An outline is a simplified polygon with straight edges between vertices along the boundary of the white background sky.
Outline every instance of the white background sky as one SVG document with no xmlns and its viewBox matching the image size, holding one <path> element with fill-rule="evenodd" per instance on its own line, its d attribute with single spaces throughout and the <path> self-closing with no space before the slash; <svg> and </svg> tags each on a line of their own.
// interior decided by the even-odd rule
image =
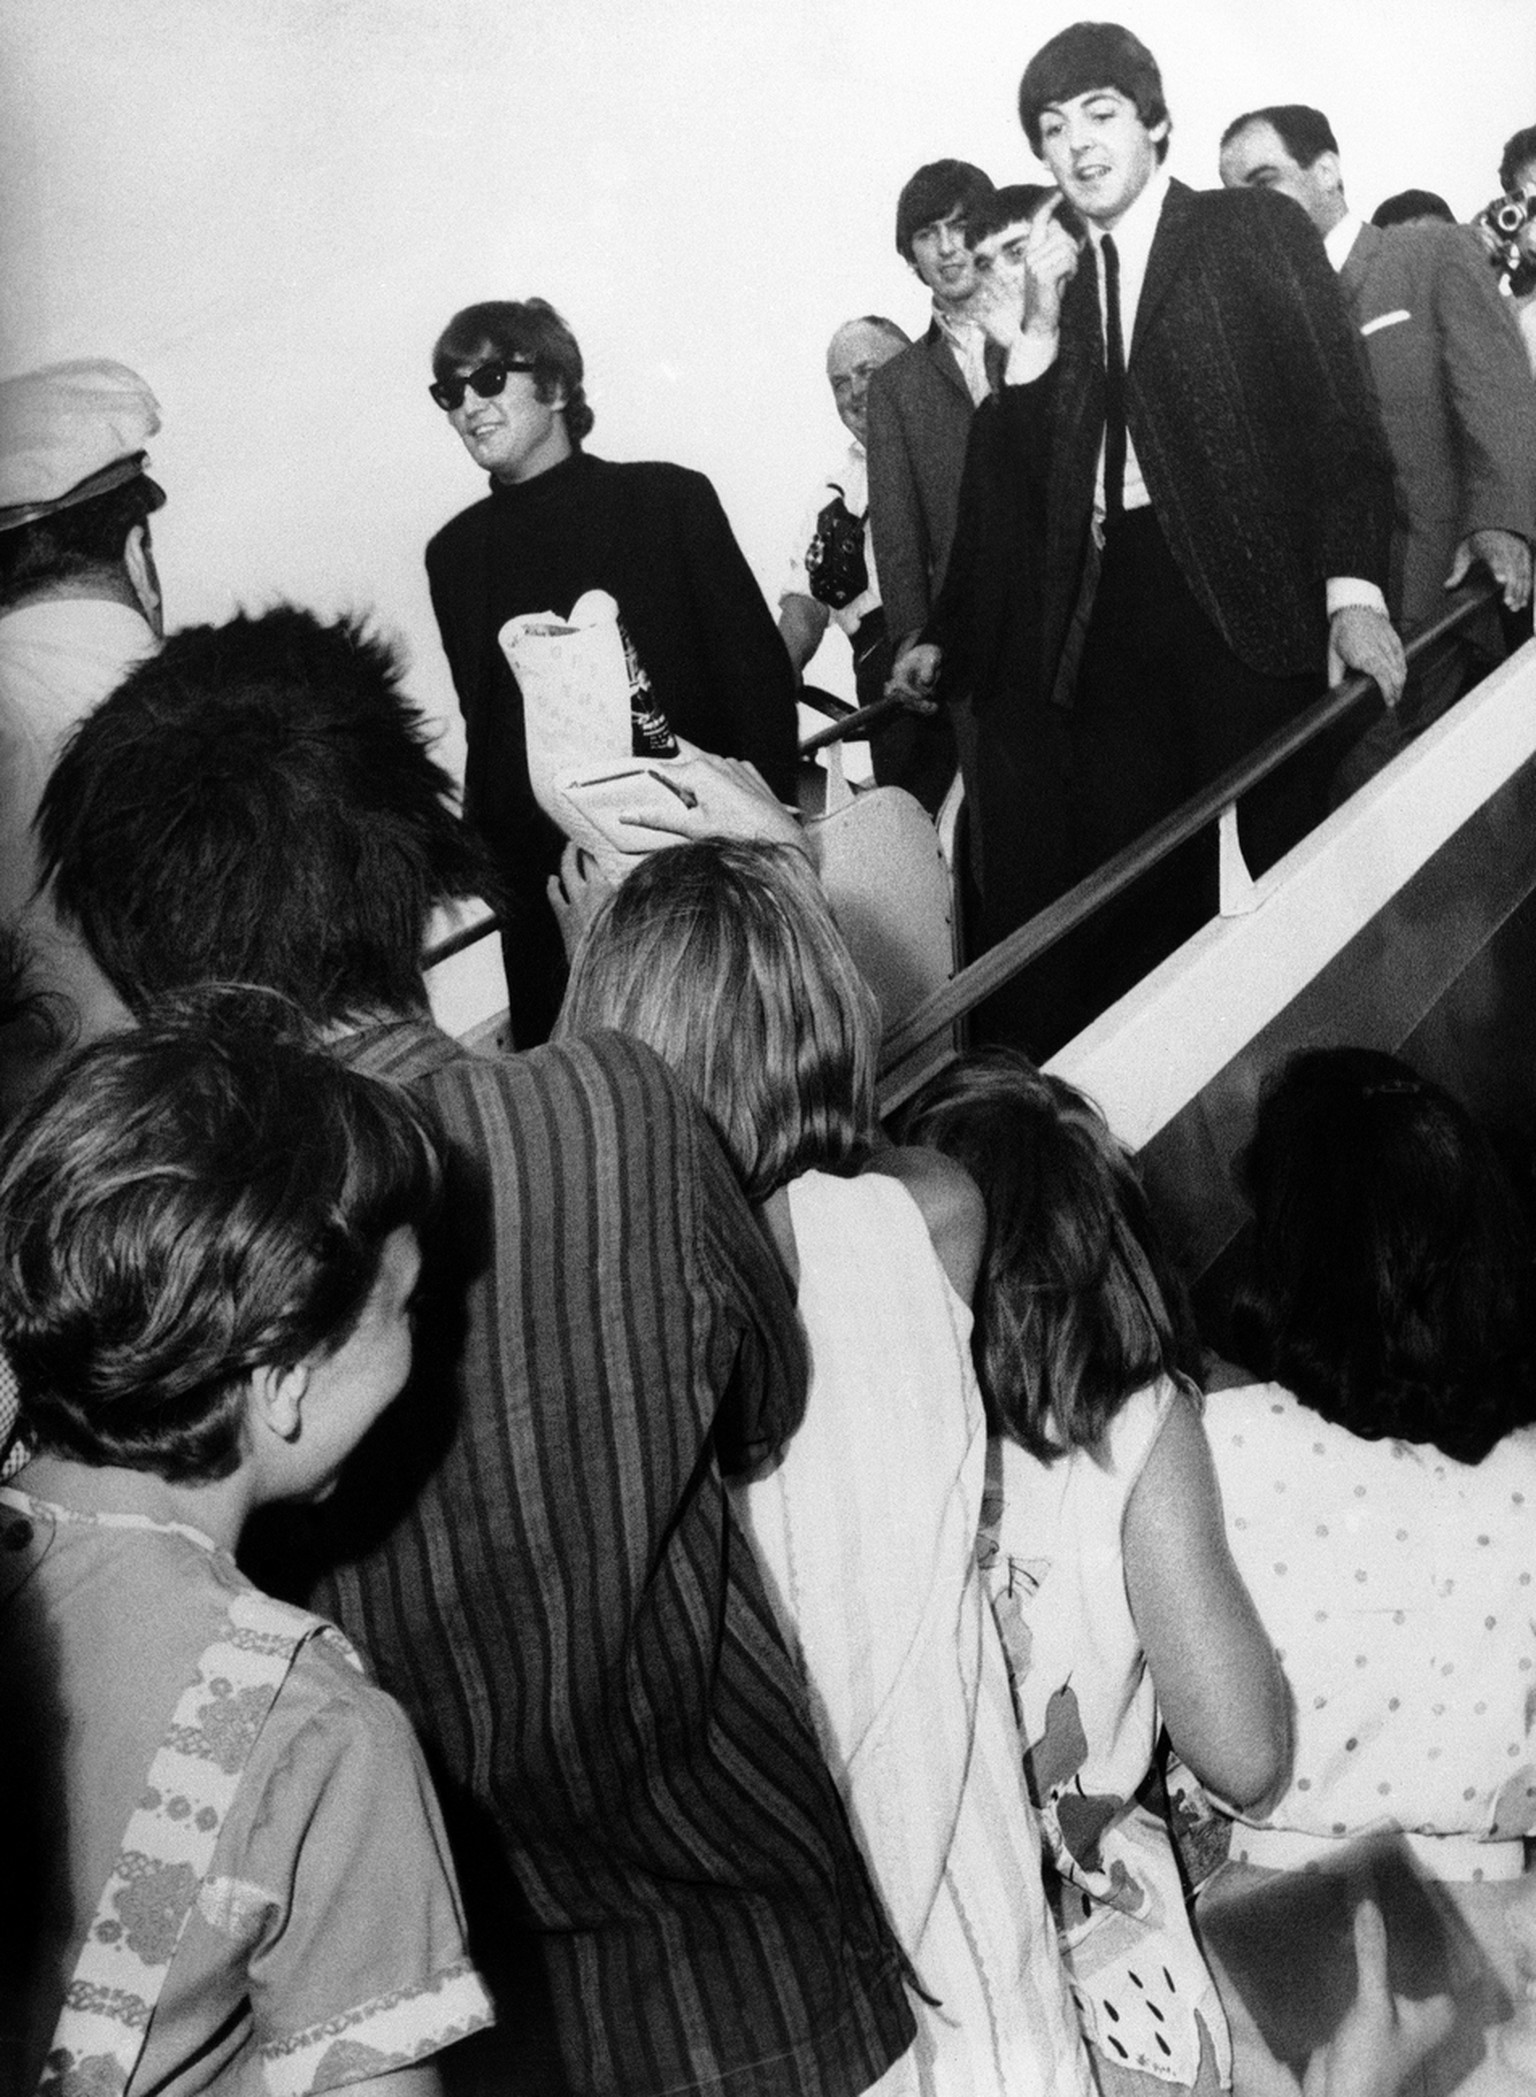
<svg viewBox="0 0 1536 2097">
<path fill-rule="evenodd" d="M 896 191 L 920 162 L 950 154 L 979 162 L 1000 182 L 1039 176 L 1013 113 L 1022 63 L 1076 11 L 974 0 L 390 0 L 2 0 L 0 36 L 0 375 L 72 355 L 111 354 L 147 376 L 165 410 L 152 461 L 171 498 L 154 525 L 172 626 L 289 596 L 325 609 L 370 608 L 408 644 L 414 693 L 435 716 L 454 713 L 419 560 L 427 535 L 484 486 L 426 396 L 431 342 L 453 310 L 481 297 L 548 296 L 583 342 L 600 454 L 679 459 L 713 477 L 759 579 L 771 595 L 810 484 L 840 444 L 821 361 L 832 326 L 853 313 L 882 310 L 917 331 L 926 303 L 891 244 Z M 1120 15 L 1159 56 L 1174 122 L 1171 169 L 1196 186 L 1213 183 L 1219 130 L 1237 111 L 1265 101 L 1309 100 L 1333 118 L 1351 200 L 1367 213 L 1392 189 L 1427 185 L 1466 217 L 1491 197 L 1503 138 L 1536 118 L 1536 0 L 1137 0 Z"/>
</svg>

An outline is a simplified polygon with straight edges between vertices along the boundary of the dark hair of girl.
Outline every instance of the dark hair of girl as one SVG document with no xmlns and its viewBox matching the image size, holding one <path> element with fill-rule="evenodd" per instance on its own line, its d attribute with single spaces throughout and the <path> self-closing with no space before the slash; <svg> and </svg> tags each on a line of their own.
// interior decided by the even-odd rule
<svg viewBox="0 0 1536 2097">
<path fill-rule="evenodd" d="M 1529 1338 L 1531 1248 L 1524 1217 L 1491 1144 L 1459 1102 L 1393 1056 L 1358 1048 L 1310 1050 L 1290 1060 L 1264 1091 L 1243 1171 L 1254 1214 L 1254 1266 L 1232 1314 L 1233 1345 L 1248 1369 L 1284 1385 L 1314 1411 L 1362 1437 L 1432 1445 L 1456 1460 L 1475 1464 L 1515 1427 L 1536 1418 Z"/>
<path fill-rule="evenodd" d="M 901 1140 L 933 1146 L 960 1162 L 980 1185 L 988 1215 L 988 1234 L 977 1298 L 975 1357 L 991 1424 L 1047 1463 L 1077 1448 L 1094 1449 L 1129 1396 L 1163 1374 L 1198 1379 L 1200 1349 L 1182 1285 L 1166 1258 L 1133 1162 L 1091 1102 L 1063 1080 L 1039 1071 L 1018 1052 L 997 1048 L 961 1058 L 924 1089 L 901 1119 Z"/>
</svg>

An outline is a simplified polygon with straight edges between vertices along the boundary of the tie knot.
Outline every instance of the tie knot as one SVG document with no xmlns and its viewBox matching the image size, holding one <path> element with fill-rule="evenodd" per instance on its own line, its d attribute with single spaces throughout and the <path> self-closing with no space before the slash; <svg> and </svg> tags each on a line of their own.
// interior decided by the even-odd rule
<svg viewBox="0 0 1536 2097">
<path fill-rule="evenodd" d="M 1107 278 L 1112 280 L 1118 276 L 1118 252 L 1112 235 L 1107 233 L 1102 236 L 1101 246 Z"/>
</svg>

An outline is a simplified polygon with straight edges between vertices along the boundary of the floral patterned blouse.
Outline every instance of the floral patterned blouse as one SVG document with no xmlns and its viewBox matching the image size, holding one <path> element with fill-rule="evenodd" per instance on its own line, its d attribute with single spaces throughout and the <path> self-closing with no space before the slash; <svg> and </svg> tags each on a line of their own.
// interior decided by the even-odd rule
<svg viewBox="0 0 1536 2097">
<path fill-rule="evenodd" d="M 200 1891 L 167 1973 L 129 2093 L 152 2088 L 180 2097 L 245 2078 L 280 2097 L 337 2088 L 424 2058 L 491 2020 L 486 1994 L 465 1953 L 459 1905 L 438 1810 L 415 1739 L 401 1711 L 338 1650 L 318 1638 L 302 1646 L 250 1754 Z M 246 1582 L 229 1556 L 196 1530 L 129 1515 L 83 1514 L 0 1486 L 0 1678 L 5 1684 L 10 1885 L 26 1894 L 32 1970 L 0 1961 L 0 2067 L 23 2069 L 15 2087 L 34 2088 L 70 1976 L 171 1715 Z M 144 1958 L 156 1958 L 175 1896 L 153 1857 L 138 1857 L 120 1923 Z M 238 1722 L 237 1699 L 214 1697 L 202 1751 L 219 1757 L 218 1725 Z"/>
</svg>

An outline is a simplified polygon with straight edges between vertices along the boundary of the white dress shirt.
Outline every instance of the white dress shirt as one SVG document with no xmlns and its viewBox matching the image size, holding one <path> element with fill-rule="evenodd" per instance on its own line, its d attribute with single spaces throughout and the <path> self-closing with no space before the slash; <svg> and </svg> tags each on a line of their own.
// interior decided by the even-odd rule
<svg viewBox="0 0 1536 2097">
<path fill-rule="evenodd" d="M 980 405 L 990 394 L 990 380 L 986 365 L 987 333 L 979 322 L 942 310 L 935 304 L 934 318 L 958 362 L 974 405 Z"/>
</svg>

